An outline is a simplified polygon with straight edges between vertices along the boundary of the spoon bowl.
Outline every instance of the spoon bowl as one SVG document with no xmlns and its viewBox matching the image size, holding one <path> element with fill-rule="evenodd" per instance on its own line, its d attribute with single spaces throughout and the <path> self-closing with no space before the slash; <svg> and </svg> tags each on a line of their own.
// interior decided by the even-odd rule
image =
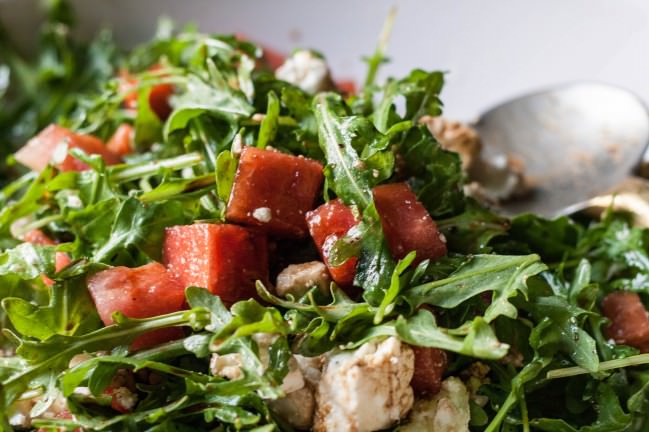
<svg viewBox="0 0 649 432">
<path fill-rule="evenodd" d="M 572 212 L 576 203 L 582 203 L 618 185 L 637 169 L 649 141 L 649 115 L 645 106 L 635 95 L 621 88 L 596 83 L 575 83 L 523 96 L 500 105 L 484 113 L 474 126 L 477 130 L 484 144 L 484 152 L 487 159 L 503 154 L 521 162 L 526 176 L 532 186 L 532 192 L 526 197 L 501 204 L 503 212 L 509 215 L 532 212 L 548 217 L 554 217 Z"/>
</svg>

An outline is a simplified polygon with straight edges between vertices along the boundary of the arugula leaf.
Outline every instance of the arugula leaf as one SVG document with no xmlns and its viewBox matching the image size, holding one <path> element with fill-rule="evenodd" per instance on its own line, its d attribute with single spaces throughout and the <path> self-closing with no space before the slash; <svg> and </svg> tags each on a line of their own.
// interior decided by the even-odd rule
<svg viewBox="0 0 649 432">
<path fill-rule="evenodd" d="M 484 319 L 489 322 L 502 315 L 512 318 L 516 318 L 518 314 L 517 309 L 508 300 L 519 292 L 526 296 L 527 290 L 527 279 L 545 270 L 545 266 L 537 255 L 517 256 L 475 255 L 448 277 L 410 288 L 404 294 L 405 298 L 414 308 L 424 303 L 449 309 L 457 306 L 472 297 L 484 292 L 493 291 L 491 303 L 485 312 Z"/>
<path fill-rule="evenodd" d="M 554 419 L 544 418 L 532 420 L 531 424 L 540 430 L 549 431 L 586 432 L 625 431 L 636 430 L 640 429 L 631 428 L 630 419 L 632 417 L 621 408 L 619 399 L 612 387 L 604 383 L 597 385 L 596 400 L 598 411 L 597 419 L 592 425 L 576 428 L 572 426 L 560 419 Z"/>
<path fill-rule="evenodd" d="M 11 237 L 10 229 L 13 223 L 21 218 L 35 214 L 44 206 L 38 201 L 43 195 L 47 188 L 48 183 L 54 175 L 52 167 L 49 166 L 44 169 L 19 198 L 5 206 L 0 212 L 0 234 L 4 237 Z"/>
<path fill-rule="evenodd" d="M 384 236 L 379 216 L 373 203 L 363 214 L 362 227 L 359 227 L 363 232 L 359 259 L 354 280 L 355 285 L 363 287 L 364 291 L 363 296 L 370 304 L 377 305 L 381 303 L 384 297 L 386 291 L 389 287 L 396 264 L 389 249 L 389 246 Z"/>
<path fill-rule="evenodd" d="M 374 324 L 379 325 L 387 313 L 390 314 L 394 308 L 394 303 L 400 291 L 403 282 L 400 277 L 412 263 L 416 256 L 416 252 L 412 251 L 403 259 L 398 262 L 392 275 L 390 285 L 385 294 L 378 309 L 374 319 Z"/>
<path fill-rule="evenodd" d="M 69 336 L 84 333 L 99 328 L 100 322 L 95 308 L 86 288 L 84 278 L 78 278 L 52 286 L 50 302 L 47 306 L 38 306 L 21 298 L 11 297 L 5 297 L 2 301 L 2 306 L 15 329 L 24 336 L 37 338 L 43 341 L 55 335 Z"/>
<path fill-rule="evenodd" d="M 412 345 L 438 348 L 477 358 L 490 359 L 499 359 L 505 356 L 509 350 L 509 346 L 499 341 L 491 328 L 486 321 L 479 317 L 457 329 L 450 330 L 438 327 L 432 313 L 426 310 L 420 310 L 416 315 L 407 319 L 401 317 L 396 321 L 395 328 L 399 338 Z"/>
<path fill-rule="evenodd" d="M 574 251 L 581 234 L 580 227 L 567 217 L 558 218 L 552 221 L 544 219 L 534 215 L 527 214 L 516 217 L 512 220 L 509 232 L 511 241 L 521 242 L 515 246 L 522 253 L 537 253 L 545 260 L 552 262 L 560 261 L 566 254 Z"/>
<path fill-rule="evenodd" d="M 494 238 L 505 235 L 508 231 L 509 225 L 509 220 L 490 211 L 481 206 L 474 199 L 467 199 L 464 211 L 458 215 L 448 218 L 436 221 L 438 227 L 445 237 L 447 241 L 447 247 L 456 252 L 467 254 L 489 253 L 494 248 L 489 244 Z"/>
<path fill-rule="evenodd" d="M 280 101 L 276 94 L 272 91 L 267 94 L 268 102 L 266 113 L 260 125 L 259 136 L 257 144 L 257 148 L 264 148 L 269 144 L 273 142 L 277 133 L 278 125 L 278 120 L 280 109 Z"/>
<path fill-rule="evenodd" d="M 403 117 L 415 124 L 424 116 L 439 116 L 442 111 L 442 105 L 439 95 L 444 84 L 444 74 L 438 71 L 428 72 L 415 68 L 406 78 L 399 80 L 391 80 L 385 87 L 383 97 L 374 113 L 374 123 L 378 130 L 384 133 L 396 122 L 402 118 L 396 113 L 395 104 L 397 97 L 401 96 L 405 99 L 406 111 Z"/>
<path fill-rule="evenodd" d="M 222 201 L 227 203 L 229 199 L 234 182 L 234 180 L 237 168 L 237 160 L 232 152 L 226 150 L 220 153 L 219 154 L 216 161 L 216 178 L 217 194 Z"/>
<path fill-rule="evenodd" d="M 314 100 L 314 109 L 318 126 L 320 145 L 327 158 L 327 168 L 326 173 L 330 179 L 329 184 L 337 195 L 347 204 L 355 204 L 362 209 L 367 208 L 372 201 L 370 186 L 371 182 L 371 172 L 363 168 L 363 164 L 354 145 L 356 136 L 357 130 L 367 126 L 367 120 L 362 117 L 347 116 L 340 95 L 329 93 L 321 93 Z"/>
<path fill-rule="evenodd" d="M 72 10 L 67 1 L 50 1 L 44 3 L 47 18 L 40 29 L 33 29 L 39 35 L 37 48 L 28 59 L 16 48 L 0 24 L 0 50 L 3 54 L 0 64 L 0 76 L 0 104 L 3 108 L 0 114 L 0 140 L 3 144 L 1 154 L 0 183 L 4 184 L 21 171 L 6 164 L 6 157 L 47 125 L 73 114 L 82 104 L 83 95 L 96 91 L 103 83 L 114 75 L 120 55 L 109 31 L 101 31 L 88 43 L 75 40 L 71 28 L 74 22 Z"/>
<path fill-rule="evenodd" d="M 146 203 L 157 201 L 161 201 L 169 199 L 181 200 L 186 199 L 191 199 L 197 196 L 201 196 L 212 190 L 214 185 L 214 174 L 212 173 L 197 177 L 182 179 L 172 178 L 174 179 L 166 179 L 152 190 L 144 193 L 138 197 L 139 201 Z"/>
<path fill-rule="evenodd" d="M 207 309 L 210 313 L 210 324 L 205 328 L 211 332 L 220 333 L 232 320 L 232 315 L 227 309 L 220 299 L 219 297 L 212 295 L 206 288 L 190 287 L 185 291 L 188 304 L 193 308 L 197 308 L 201 307 Z"/>
<path fill-rule="evenodd" d="M 28 388 L 31 383 L 55 371 L 61 372 L 66 369 L 69 361 L 74 355 L 84 352 L 90 352 L 108 349 L 130 343 L 138 336 L 145 332 L 157 329 L 184 325 L 199 329 L 204 328 L 209 322 L 208 312 L 201 308 L 145 319 L 127 319 L 119 316 L 116 324 L 79 336 L 66 336 L 54 335 L 45 341 L 37 342 L 25 339 L 20 339 L 5 329 L 5 334 L 9 334 L 14 341 L 19 344 L 16 353 L 23 358 L 28 359 L 29 366 L 18 373 L 1 382 L 4 394 L 4 409 L 7 410 L 13 401 Z"/>
<path fill-rule="evenodd" d="M 588 312 L 570 304 L 563 298 L 556 296 L 551 297 L 542 297 L 535 299 L 531 307 L 531 312 L 541 327 L 539 335 L 547 349 L 549 345 L 556 345 L 558 349 L 569 355 L 576 364 L 592 372 L 597 372 L 599 361 L 595 340 L 584 330 L 580 326 L 579 321 L 583 319 Z"/>
<path fill-rule="evenodd" d="M 176 201 L 167 201 L 159 203 L 144 204 L 134 198 L 129 198 L 121 204 L 112 225 L 110 234 L 104 244 L 94 254 L 94 261 L 109 263 L 113 258 L 116 251 L 132 246 L 136 247 L 152 259 L 159 260 L 161 253 L 161 248 L 165 226 L 180 225 L 187 221 L 181 204 Z"/>
<path fill-rule="evenodd" d="M 418 198 L 427 209 L 434 219 L 456 215 L 462 211 L 465 205 L 463 190 L 464 180 L 458 153 L 444 151 L 427 128 L 420 125 L 409 130 L 399 146 L 399 152 L 404 160 L 410 185 Z"/>
<path fill-rule="evenodd" d="M 137 149 L 145 149 L 152 144 L 161 140 L 162 136 L 162 123 L 151 107 L 149 102 L 151 93 L 153 86 L 148 87 L 140 90 L 138 94 L 137 105 L 137 113 L 134 124 L 134 142 Z"/>
<path fill-rule="evenodd" d="M 233 89 L 226 84 L 221 75 L 215 75 L 216 83 L 210 83 L 196 75 L 189 75 L 183 83 L 184 91 L 176 97 L 173 103 L 174 110 L 165 123 L 163 135 L 166 140 L 173 131 L 186 128 L 190 120 L 206 112 L 230 122 L 249 116 L 255 111 L 241 92 Z"/>
<path fill-rule="evenodd" d="M 27 243 L 22 243 L 14 248 L 4 251 L 0 256 L 0 275 L 14 275 L 26 280 L 30 280 L 35 278 L 42 274 L 52 274 L 54 271 L 54 266 L 55 246 L 40 246 Z"/>
<path fill-rule="evenodd" d="M 231 308 L 232 318 L 219 332 L 215 333 L 215 338 L 223 339 L 226 335 L 234 338 L 253 335 L 257 333 L 266 333 L 287 334 L 288 327 L 281 315 L 275 308 L 262 306 L 253 299 L 245 301 L 240 301 L 234 304 Z"/>
</svg>

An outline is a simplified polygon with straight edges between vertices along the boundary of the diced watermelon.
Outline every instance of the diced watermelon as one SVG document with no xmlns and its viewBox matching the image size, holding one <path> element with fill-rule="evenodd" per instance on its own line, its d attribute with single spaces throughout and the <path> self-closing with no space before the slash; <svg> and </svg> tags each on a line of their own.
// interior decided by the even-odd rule
<svg viewBox="0 0 649 432">
<path fill-rule="evenodd" d="M 357 92 L 357 86 L 355 81 L 351 79 L 345 79 L 341 80 L 336 80 L 335 83 L 337 90 L 345 95 L 355 95 Z"/>
<path fill-rule="evenodd" d="M 264 150 L 252 147 L 245 147 L 242 152 L 226 214 L 226 220 L 233 222 L 258 227 L 271 235 L 296 238 L 304 237 L 307 233 L 305 213 L 313 208 L 323 180 L 323 167 L 319 162 L 299 156 L 290 155 L 271 150 Z"/>
<path fill-rule="evenodd" d="M 153 86 L 149 94 L 149 106 L 161 120 L 166 120 L 172 110 L 169 101 L 169 97 L 173 94 L 175 89 L 173 85 L 168 83 L 161 83 Z M 126 94 L 123 101 L 124 106 L 129 109 L 137 109 L 138 97 L 138 92 L 134 90 L 139 83 L 137 79 L 131 75 L 126 70 L 122 70 L 119 75 L 120 79 L 119 91 Z M 156 71 L 162 67 L 158 64 L 154 64 L 147 70 L 152 71 Z"/>
<path fill-rule="evenodd" d="M 55 245 L 56 243 L 40 229 L 33 229 L 25 234 L 22 238 L 25 242 L 30 243 L 34 245 L 49 246 Z"/>
<path fill-rule="evenodd" d="M 145 318 L 182 310 L 185 304 L 184 287 L 170 275 L 162 264 L 154 262 L 137 268 L 116 267 L 96 273 L 88 279 L 88 288 L 97 309 L 98 313 L 104 324 L 109 325 L 113 323 L 112 314 L 118 311 L 131 318 Z M 178 328 L 170 328 L 147 333 L 142 335 L 135 340 L 131 346 L 132 351 L 157 345 L 164 342 L 182 337 L 182 330 Z"/>
<path fill-rule="evenodd" d="M 230 224 L 203 224 L 198 224 L 170 227 L 166 229 L 163 253 L 165 263 L 170 273 L 174 275 L 183 287 L 196 286 L 205 288 L 222 299 L 227 304 L 255 297 L 256 292 L 255 283 L 258 279 L 267 284 L 268 278 L 268 250 L 266 236 L 261 232 Z"/>
<path fill-rule="evenodd" d="M 174 92 L 174 85 L 167 83 L 159 84 L 152 87 L 149 96 L 149 104 L 151 108 L 162 121 L 166 120 L 172 112 L 172 108 L 169 103 L 169 98 Z"/>
<path fill-rule="evenodd" d="M 331 248 L 339 238 L 343 237 L 347 232 L 359 222 L 354 215 L 351 209 L 345 205 L 338 199 L 327 202 L 316 209 L 307 213 L 306 218 L 310 233 L 330 273 L 332 278 L 339 286 L 344 287 L 352 285 L 356 270 L 357 257 L 350 258 L 339 266 L 334 266 L 329 263 L 329 255 Z"/>
<path fill-rule="evenodd" d="M 77 134 L 56 124 L 52 124 L 26 143 L 15 155 L 17 161 L 35 171 L 41 171 L 52 161 L 61 171 L 82 171 L 89 168 L 86 164 L 67 153 L 70 148 L 78 148 L 89 154 L 99 154 L 107 164 L 120 163 L 120 158 L 108 150 L 100 140 L 94 136 Z"/>
<path fill-rule="evenodd" d="M 435 260 L 445 255 L 447 251 L 445 240 L 439 231 L 435 223 L 423 205 L 418 200 L 406 183 L 394 183 L 378 186 L 373 189 L 374 202 L 392 255 L 397 259 L 403 258 L 411 251 L 416 251 L 415 264 L 427 259 Z"/>
<path fill-rule="evenodd" d="M 71 260 L 69 256 L 64 252 L 56 252 L 55 257 L 55 271 L 58 272 L 62 270 L 66 267 L 71 263 Z"/>
<path fill-rule="evenodd" d="M 286 56 L 282 53 L 267 46 L 262 46 L 263 55 L 262 59 L 264 63 L 268 66 L 268 68 L 274 71 L 282 65 L 286 59 Z"/>
<path fill-rule="evenodd" d="M 23 241 L 36 245 L 51 246 L 56 244 L 53 240 L 46 235 L 41 229 L 35 229 L 30 231 L 23 236 Z M 55 252 L 55 271 L 58 272 L 68 266 L 71 262 L 70 257 L 64 252 Z M 50 286 L 54 284 L 53 280 L 43 274 L 41 276 L 45 284 Z"/>
<path fill-rule="evenodd" d="M 601 306 L 603 315 L 609 319 L 610 323 L 606 331 L 608 337 L 613 339 L 616 343 L 621 344 L 629 345 L 637 348 L 644 352 L 649 352 L 649 315 L 638 294 L 630 292 L 619 291 L 608 294 L 603 300 Z"/>
<path fill-rule="evenodd" d="M 117 129 L 106 144 L 107 149 L 113 153 L 122 156 L 128 155 L 133 153 L 133 144 L 134 129 L 129 123 L 122 123 Z"/>
<path fill-rule="evenodd" d="M 448 360 L 446 352 L 440 349 L 412 346 L 415 356 L 415 364 L 414 373 L 411 384 L 416 395 L 420 397 L 429 397 L 435 395 L 440 391 L 444 373 L 446 371 Z"/>
</svg>

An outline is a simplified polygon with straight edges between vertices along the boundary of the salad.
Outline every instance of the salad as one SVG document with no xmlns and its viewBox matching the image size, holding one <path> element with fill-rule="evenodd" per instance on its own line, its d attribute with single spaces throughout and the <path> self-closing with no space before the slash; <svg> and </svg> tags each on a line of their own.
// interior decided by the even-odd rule
<svg viewBox="0 0 649 432">
<path fill-rule="evenodd" d="M 0 66 L 0 138 L 6 157 L 0 201 L 0 286 L 3 354 L 0 358 L 0 423 L 2 430 L 77 431 L 381 431 L 649 431 L 649 313 L 649 231 L 630 225 L 628 215 L 607 212 L 598 220 L 577 217 L 548 220 L 529 213 L 509 220 L 487 206 L 467 185 L 467 160 L 450 150 L 441 125 L 443 72 L 416 69 L 404 77 L 378 82 L 376 73 L 385 59 L 385 37 L 368 61 L 368 75 L 361 89 L 340 89 L 321 54 L 303 49 L 282 60 L 241 37 L 206 35 L 189 28 L 178 31 L 164 21 L 153 40 L 127 53 L 119 52 L 106 32 L 89 45 L 75 43 L 68 34 L 72 21 L 66 2 L 52 2 L 39 59 L 31 63 L 17 54 L 1 31 L 0 44 L 7 55 Z"/>
</svg>

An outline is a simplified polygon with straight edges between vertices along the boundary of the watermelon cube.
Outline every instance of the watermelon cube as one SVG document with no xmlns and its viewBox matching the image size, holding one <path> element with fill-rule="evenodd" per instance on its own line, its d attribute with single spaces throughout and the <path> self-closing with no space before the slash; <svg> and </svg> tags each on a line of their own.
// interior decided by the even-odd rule
<svg viewBox="0 0 649 432">
<path fill-rule="evenodd" d="M 606 335 L 617 343 L 632 346 L 637 348 L 644 352 L 649 352 L 649 314 L 637 293 L 618 291 L 608 294 L 603 300 L 601 306 L 602 314 L 610 320 L 610 323 L 606 330 Z"/>
<path fill-rule="evenodd" d="M 112 314 L 118 311 L 131 318 L 145 318 L 174 312 L 184 309 L 185 302 L 184 287 L 170 275 L 162 264 L 154 262 L 137 268 L 116 267 L 96 273 L 90 277 L 87 282 L 89 291 L 102 321 L 107 325 L 113 324 Z M 158 330 L 141 335 L 131 345 L 132 351 L 157 345 L 164 342 L 182 337 L 183 333 L 180 328 L 171 328 Z"/>
<path fill-rule="evenodd" d="M 129 123 L 122 123 L 117 129 L 106 144 L 107 149 L 113 153 L 122 156 L 128 155 L 133 153 L 133 145 L 134 129 Z"/>
<path fill-rule="evenodd" d="M 89 154 L 99 154 L 107 164 L 120 163 L 120 158 L 108 150 L 100 140 L 94 136 L 78 134 L 57 125 L 51 124 L 30 140 L 19 150 L 15 154 L 16 160 L 34 171 L 41 171 L 51 162 L 57 166 L 61 171 L 83 171 L 89 168 L 85 163 L 73 157 L 68 153 L 68 149 L 78 148 Z"/>
<path fill-rule="evenodd" d="M 373 190 L 374 202 L 382 223 L 382 227 L 392 255 L 397 259 L 402 259 L 411 251 L 416 251 L 415 264 L 427 259 L 435 260 L 445 255 L 447 251 L 445 240 L 430 215 L 406 183 L 394 183 L 377 186 Z"/>
<path fill-rule="evenodd" d="M 196 286 L 205 288 L 222 299 L 227 305 L 256 296 L 255 282 L 259 280 L 267 284 L 268 278 L 268 250 L 266 236 L 254 230 L 230 224 L 215 224 L 201 223 L 192 225 L 174 226 L 166 229 L 163 253 L 165 263 L 170 273 L 174 275 L 183 287 Z"/>
<path fill-rule="evenodd" d="M 446 351 L 436 348 L 421 347 L 411 346 L 415 355 L 414 372 L 411 384 L 416 395 L 420 397 L 429 397 L 437 394 L 440 390 L 444 374 L 447 368 L 448 360 Z"/>
<path fill-rule="evenodd" d="M 344 287 L 351 286 L 353 282 L 356 270 L 357 257 L 352 257 L 336 267 L 329 262 L 329 257 L 331 249 L 338 239 L 342 237 L 353 227 L 359 223 L 350 208 L 345 205 L 338 199 L 328 202 L 307 213 L 306 218 L 310 233 L 332 278 L 339 286 Z"/>
<path fill-rule="evenodd" d="M 306 236 L 308 230 L 305 218 L 305 213 L 313 208 L 323 181 L 323 167 L 319 162 L 299 156 L 294 156 L 271 150 L 264 150 L 246 146 L 242 152 L 226 214 L 226 219 L 231 222 L 258 227 L 269 234 L 280 237 L 298 238 Z"/>
<path fill-rule="evenodd" d="M 172 111 L 169 101 L 169 98 L 173 95 L 175 88 L 171 83 L 160 83 L 151 87 L 148 100 L 150 109 L 157 115 L 159 119 L 163 121 L 167 119 Z M 121 70 L 119 76 L 119 89 L 120 93 L 125 93 L 123 104 L 127 109 L 135 110 L 138 106 L 138 100 L 139 96 L 138 91 L 139 79 L 133 76 L 127 70 Z M 148 68 L 148 71 L 156 71 L 162 68 L 160 64 L 155 64 Z"/>
</svg>

